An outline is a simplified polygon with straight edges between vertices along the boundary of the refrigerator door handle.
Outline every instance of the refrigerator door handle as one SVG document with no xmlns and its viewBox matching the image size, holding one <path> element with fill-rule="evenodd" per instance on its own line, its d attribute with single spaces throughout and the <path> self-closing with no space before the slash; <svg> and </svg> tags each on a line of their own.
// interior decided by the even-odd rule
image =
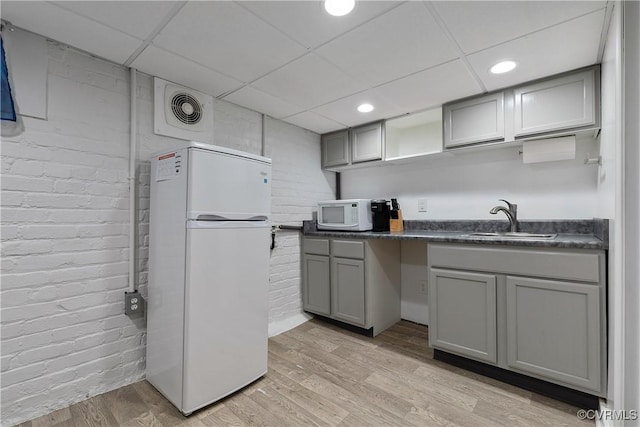
<svg viewBox="0 0 640 427">
<path fill-rule="evenodd" d="M 204 221 L 188 220 L 187 223 L 187 229 L 217 229 L 240 228 L 270 228 L 271 226 L 270 221 L 242 221 L 236 220 L 228 221 Z"/>
<path fill-rule="evenodd" d="M 220 215 L 212 214 L 200 214 L 194 219 L 197 221 L 265 221 L 269 218 L 265 215 L 257 215 L 249 217 L 239 218 L 234 218 Z"/>
<path fill-rule="evenodd" d="M 214 211 L 188 211 L 186 217 L 187 220 L 216 221 L 253 221 L 268 220 L 270 215 L 269 212 L 255 211 L 236 212 Z"/>
</svg>

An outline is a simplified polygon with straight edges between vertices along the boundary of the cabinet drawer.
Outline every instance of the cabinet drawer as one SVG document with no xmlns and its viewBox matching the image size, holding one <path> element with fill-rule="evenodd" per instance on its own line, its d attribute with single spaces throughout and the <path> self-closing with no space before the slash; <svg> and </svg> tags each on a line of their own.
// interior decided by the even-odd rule
<svg viewBox="0 0 640 427">
<path fill-rule="evenodd" d="M 599 283 L 602 257 L 597 252 L 579 252 L 567 250 L 550 249 L 546 250 L 538 249 L 480 247 L 463 245 L 429 245 L 428 260 L 430 266 L 459 269 L 463 265 L 465 269 L 477 271 L 489 271 L 493 273 L 497 273 L 560 279 Z"/>
<path fill-rule="evenodd" d="M 336 240 L 332 240 L 332 255 L 338 257 L 360 259 L 364 259 L 364 242 L 362 241 Z"/>
<path fill-rule="evenodd" d="M 308 239 L 308 238 L 304 240 L 304 253 L 311 254 L 325 255 L 329 255 L 329 239 Z"/>
</svg>

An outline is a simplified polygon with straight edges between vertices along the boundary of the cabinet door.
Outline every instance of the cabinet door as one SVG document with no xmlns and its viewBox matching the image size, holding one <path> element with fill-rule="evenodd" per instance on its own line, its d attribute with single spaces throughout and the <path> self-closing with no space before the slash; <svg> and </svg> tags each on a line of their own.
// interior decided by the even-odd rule
<svg viewBox="0 0 640 427">
<path fill-rule="evenodd" d="M 448 148 L 481 142 L 496 141 L 501 141 L 505 140 L 504 109 L 504 92 L 500 92 L 457 103 L 450 104 L 443 107 L 444 133 L 444 147 Z"/>
<path fill-rule="evenodd" d="M 496 324 L 496 277 L 492 275 L 431 268 L 429 279 L 429 339 L 432 346 L 491 363 L 497 363 Z"/>
<path fill-rule="evenodd" d="M 328 316 L 330 315 L 331 304 L 330 293 L 330 264 L 328 256 L 304 254 L 303 257 L 303 306 L 304 310 Z"/>
<path fill-rule="evenodd" d="M 586 284 L 508 276 L 506 285 L 507 301 L 507 361 L 510 368 L 600 392 L 601 346 L 599 287 L 595 284 Z"/>
<path fill-rule="evenodd" d="M 378 160 L 382 159 L 382 137 L 383 133 L 382 128 L 382 123 L 376 123 L 354 128 L 351 131 L 352 157 L 352 163 L 355 163 L 374 160 Z"/>
<path fill-rule="evenodd" d="M 332 317 L 356 325 L 361 326 L 365 326 L 365 286 L 364 261 L 333 257 L 331 263 L 331 288 L 332 310 Z"/>
<path fill-rule="evenodd" d="M 585 126 L 593 126 L 597 124 L 595 92 L 595 70 L 591 69 L 586 71 L 514 89 L 515 101 L 515 137 Z"/>
<path fill-rule="evenodd" d="M 342 131 L 336 132 L 329 134 L 323 135 L 321 139 L 322 157 L 322 167 L 340 166 L 349 164 L 349 130 L 344 130 Z"/>
</svg>

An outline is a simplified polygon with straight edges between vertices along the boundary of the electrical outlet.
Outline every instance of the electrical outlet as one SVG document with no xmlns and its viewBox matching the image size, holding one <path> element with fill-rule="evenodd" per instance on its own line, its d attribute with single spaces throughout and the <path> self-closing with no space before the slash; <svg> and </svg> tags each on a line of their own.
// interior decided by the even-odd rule
<svg viewBox="0 0 640 427">
<path fill-rule="evenodd" d="M 418 199 L 418 212 L 427 212 L 427 199 Z"/>
<path fill-rule="evenodd" d="M 144 301 L 143 299 L 138 291 L 132 292 L 125 292 L 125 315 L 142 314 L 144 311 Z"/>
<path fill-rule="evenodd" d="M 429 293 L 428 292 L 427 285 L 427 280 L 422 280 L 418 282 L 419 288 L 419 292 L 425 294 Z"/>
</svg>

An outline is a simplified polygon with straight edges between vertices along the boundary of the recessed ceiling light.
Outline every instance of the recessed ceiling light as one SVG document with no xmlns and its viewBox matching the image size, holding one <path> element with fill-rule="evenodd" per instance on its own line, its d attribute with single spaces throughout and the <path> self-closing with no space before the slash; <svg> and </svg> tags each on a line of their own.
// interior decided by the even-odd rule
<svg viewBox="0 0 640 427">
<path fill-rule="evenodd" d="M 361 105 L 357 107 L 357 110 L 362 113 L 366 113 L 370 112 L 374 110 L 374 107 L 370 104 L 364 103 L 366 104 L 361 104 Z"/>
<path fill-rule="evenodd" d="M 343 16 L 348 14 L 354 9 L 355 5 L 355 0 L 325 0 L 324 3 L 325 10 L 331 15 L 336 16 Z"/>
<path fill-rule="evenodd" d="M 494 65 L 490 68 L 491 73 L 498 74 L 500 74 L 508 72 L 514 69 L 515 68 L 517 64 L 513 61 L 504 61 L 498 63 Z"/>
</svg>

